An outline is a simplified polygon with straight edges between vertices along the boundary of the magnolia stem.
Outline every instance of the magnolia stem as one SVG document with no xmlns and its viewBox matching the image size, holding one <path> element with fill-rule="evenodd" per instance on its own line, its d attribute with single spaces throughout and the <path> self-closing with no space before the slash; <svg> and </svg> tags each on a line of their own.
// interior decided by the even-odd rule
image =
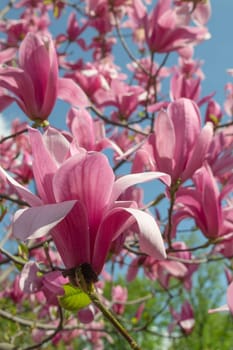
<svg viewBox="0 0 233 350">
<path fill-rule="evenodd" d="M 134 339 L 132 338 L 128 332 L 124 327 L 117 319 L 112 313 L 112 312 L 103 305 L 100 300 L 96 292 L 95 291 L 94 286 L 91 291 L 90 289 L 88 292 L 88 294 L 93 303 L 103 314 L 112 324 L 120 333 L 126 340 L 129 344 L 131 348 L 131 349 L 136 350 L 141 350 L 141 349 Z"/>
</svg>

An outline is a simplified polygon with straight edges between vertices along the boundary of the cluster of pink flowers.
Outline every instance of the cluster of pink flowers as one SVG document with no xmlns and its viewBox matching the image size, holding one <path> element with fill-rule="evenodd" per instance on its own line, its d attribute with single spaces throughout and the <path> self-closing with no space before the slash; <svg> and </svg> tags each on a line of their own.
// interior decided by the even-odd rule
<svg viewBox="0 0 233 350">
<path fill-rule="evenodd" d="M 193 287 L 193 277 L 200 264 L 188 241 L 181 240 L 178 228 L 191 219 L 198 230 L 196 242 L 204 239 L 206 247 L 211 247 L 206 259 L 217 255 L 227 260 L 233 257 L 233 220 L 232 187 L 233 141 L 232 126 L 222 129 L 220 124 L 224 116 L 233 118 L 233 86 L 230 82 L 226 86 L 226 98 L 223 108 L 218 104 L 212 92 L 207 96 L 202 96 L 201 86 L 204 75 L 201 69 L 202 63 L 194 58 L 194 46 L 210 37 L 206 24 L 211 14 L 210 2 L 158 0 L 154 6 L 148 1 L 99 1 L 86 0 L 81 3 L 85 18 L 79 19 L 75 11 L 69 11 L 66 30 L 53 37 L 50 30 L 51 13 L 59 20 L 68 5 L 63 1 L 38 1 L 22 0 L 16 2 L 15 7 L 22 10 L 19 20 L 0 21 L 1 31 L 6 35 L 0 42 L 0 111 L 6 116 L 10 104 L 15 103 L 28 118 L 28 122 L 13 121 L 9 135 L 2 135 L 0 146 L 0 201 L 8 210 L 7 201 L 20 205 L 12 214 L 11 239 L 27 244 L 28 254 L 21 273 L 15 278 L 14 283 L 0 295 L 22 305 L 27 297 L 32 305 L 41 304 L 39 318 L 48 317 L 52 319 L 52 310 L 58 307 L 71 273 L 83 265 L 89 266 L 95 277 L 92 281 L 101 294 L 108 282 L 114 283 L 114 278 L 107 273 L 109 265 L 119 263 L 129 284 L 143 273 L 145 279 L 157 282 L 166 293 L 175 278 L 189 292 Z M 90 324 L 89 331 L 78 327 L 78 322 L 71 319 L 66 324 L 72 331 L 54 334 L 53 343 L 57 344 L 61 339 L 68 347 L 76 336 L 86 338 L 95 350 L 103 349 L 105 340 L 112 342 L 112 338 L 104 332 L 104 324 L 99 319 L 100 312 L 91 304 L 78 311 L 79 321 Z M 171 321 L 167 328 L 171 334 L 177 326 L 185 334 L 192 333 L 196 317 L 187 299 L 180 307 L 180 312 L 170 305 Z M 102 295 L 103 302 L 119 316 L 123 315 L 130 296 L 126 287 L 118 284 L 111 289 L 111 303 Z M 66 116 L 57 116 L 66 120 L 66 130 L 59 130 L 60 125 L 49 126 L 50 118 L 58 98 L 71 105 Z M 116 64 L 113 55 L 117 40 L 121 41 L 130 59 L 124 71 Z M 158 54 L 168 55 L 172 52 L 178 53 L 178 64 L 170 67 L 156 61 Z M 136 59 L 121 35 L 122 30 L 130 31 L 135 46 L 142 56 Z M 149 182 L 153 204 L 144 204 L 142 184 Z M 232 279 L 227 290 L 228 311 L 233 312 Z M 39 343 L 46 334 L 45 330 L 33 330 L 33 340 Z M 89 61 L 69 53 L 70 47 L 91 56 Z M 136 322 L 140 322 L 145 306 L 142 302 L 135 315 Z M 157 205 L 156 197 L 160 188 L 166 205 Z M 164 79 L 170 79 L 170 91 L 164 94 Z M 57 320 L 52 320 L 53 328 L 60 327 Z M 47 253 L 42 249 L 45 241 L 49 246 Z M 87 40 L 84 36 L 90 32 L 95 34 Z M 205 115 L 202 119 L 200 107 L 205 108 Z M 4 218 L 6 212 L 2 209 L 0 219 Z M 4 249 L 0 261 L 4 263 Z"/>
</svg>

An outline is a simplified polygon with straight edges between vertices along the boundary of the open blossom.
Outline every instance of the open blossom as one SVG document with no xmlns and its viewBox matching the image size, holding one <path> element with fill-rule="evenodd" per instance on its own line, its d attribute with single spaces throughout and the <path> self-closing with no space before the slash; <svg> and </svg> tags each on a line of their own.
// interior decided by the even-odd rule
<svg viewBox="0 0 233 350">
<path fill-rule="evenodd" d="M 56 52 L 51 37 L 32 33 L 28 33 L 20 46 L 19 53 L 19 67 L 8 67 L 0 68 L 0 87 L 4 88 L 9 91 L 10 95 L 6 95 L 7 100 L 15 101 L 28 117 L 32 120 L 39 120 L 43 121 L 48 118 L 58 97 L 72 104 L 84 107 L 89 103 L 84 93 L 71 79 L 59 78 L 58 73 L 58 65 Z"/>
<path fill-rule="evenodd" d="M 196 224 L 207 238 L 213 239 L 225 236 L 228 238 L 232 238 L 232 205 L 227 206 L 223 206 L 222 203 L 227 193 L 227 189 L 220 190 L 217 181 L 214 177 L 210 167 L 206 164 L 198 170 L 193 177 L 195 188 L 190 187 L 180 188 L 176 197 L 176 203 L 178 206 L 178 210 L 174 217 L 174 221 L 173 230 L 181 220 L 186 217 L 191 217 L 195 220 Z"/>
<path fill-rule="evenodd" d="M 72 108 L 68 111 L 67 118 L 67 125 L 71 131 L 72 135 L 73 135 L 74 141 L 78 146 L 84 148 L 88 151 L 100 151 L 106 148 L 111 148 L 115 150 L 118 154 L 122 154 L 121 149 L 117 146 L 118 145 L 105 136 L 105 132 L 104 123 L 100 120 L 93 120 L 93 119 L 87 110 L 83 109 L 78 109 Z"/>
<path fill-rule="evenodd" d="M 201 62 L 193 60 L 192 58 L 187 59 L 181 58 L 179 60 L 179 66 L 172 69 L 174 73 L 171 79 L 170 86 L 170 94 L 172 99 L 175 100 L 182 97 L 188 98 L 196 102 L 198 102 L 200 98 L 201 86 L 201 81 L 204 77 L 200 67 L 201 66 Z"/>
<path fill-rule="evenodd" d="M 149 48 L 152 52 L 156 52 L 163 53 L 173 51 L 181 48 L 189 44 L 194 44 L 209 38 L 209 34 L 206 28 L 202 27 L 196 27 L 188 25 L 187 20 L 188 13 L 184 14 L 184 13 L 179 14 L 177 10 L 171 6 L 171 0 L 159 0 L 153 10 L 149 15 L 145 14 L 144 20 L 146 41 Z"/>
<path fill-rule="evenodd" d="M 31 208 L 19 210 L 15 213 L 13 232 L 16 237 L 22 240 L 42 237 L 50 232 L 63 261 L 64 265 L 68 268 L 73 268 L 85 263 L 90 265 L 97 275 L 101 272 L 111 245 L 112 241 L 130 228 L 138 233 L 140 247 L 143 252 L 158 259 L 162 259 L 166 256 L 163 241 L 158 226 L 151 215 L 138 209 L 136 203 L 132 201 L 118 201 L 120 194 L 129 187 L 141 182 L 161 178 L 165 183 L 170 184 L 170 177 L 163 173 L 152 172 L 148 173 L 127 175 L 115 180 L 113 171 L 106 156 L 97 152 L 88 152 L 83 149 L 78 149 L 70 156 L 69 142 L 57 131 L 49 127 L 44 136 L 34 129 L 29 129 L 29 135 L 32 149 L 33 161 L 33 169 L 38 195 L 36 196 L 15 181 L 1 169 L 2 177 L 7 178 L 18 194 L 31 205 Z"/>
</svg>

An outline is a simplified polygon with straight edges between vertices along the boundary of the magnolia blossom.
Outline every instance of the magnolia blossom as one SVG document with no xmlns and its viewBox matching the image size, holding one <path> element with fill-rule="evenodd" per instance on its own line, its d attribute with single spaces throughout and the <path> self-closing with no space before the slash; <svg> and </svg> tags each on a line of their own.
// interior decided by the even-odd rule
<svg viewBox="0 0 233 350">
<path fill-rule="evenodd" d="M 96 274 L 100 273 L 106 260 L 112 241 L 130 228 L 139 234 L 139 244 L 142 251 L 158 259 L 162 259 L 166 256 L 163 241 L 158 226 L 151 215 L 138 209 L 135 201 L 119 201 L 117 197 L 129 187 L 138 183 L 160 178 L 166 183 L 170 184 L 170 177 L 163 173 L 155 172 L 127 175 L 115 180 L 113 171 L 106 156 L 97 152 L 88 152 L 83 149 L 79 148 L 71 155 L 68 141 L 56 130 L 49 128 L 43 136 L 36 129 L 29 129 L 29 134 L 33 158 L 33 169 L 38 195 L 35 195 L 14 180 L 1 169 L 2 177 L 6 177 L 17 193 L 30 204 L 31 208 L 19 210 L 15 213 L 13 228 L 13 235 L 22 240 L 42 237 L 50 232 L 63 261 L 64 265 L 68 268 L 73 268 L 85 263 L 90 265 Z"/>
<path fill-rule="evenodd" d="M 189 21 L 189 13 L 179 13 L 175 8 L 173 9 L 171 5 L 171 0 L 159 0 L 153 10 L 149 15 L 146 14 L 144 18 L 145 31 L 146 41 L 148 46 L 152 52 L 157 52 L 161 53 L 173 51 L 181 48 L 190 44 L 194 44 L 209 38 L 209 34 L 206 28 L 200 27 L 189 26 L 187 22 Z"/>
<path fill-rule="evenodd" d="M 181 311 L 182 312 L 178 313 L 172 308 L 171 309 L 171 313 L 174 319 L 174 321 L 173 323 L 169 325 L 169 333 L 171 333 L 176 325 L 179 325 L 180 328 L 183 333 L 188 335 L 189 334 L 191 333 L 193 329 L 195 324 L 195 320 L 193 311 L 192 307 L 189 302 L 185 301 L 182 306 Z"/>
<path fill-rule="evenodd" d="M 56 51 L 51 37 L 32 33 L 28 33 L 19 48 L 19 67 L 5 67 L 0 68 L 0 87 L 9 91 L 10 95 L 6 95 L 6 105 L 10 102 L 15 101 L 28 117 L 33 120 L 46 120 L 50 114 L 58 97 L 72 104 L 84 107 L 88 105 L 88 101 L 86 96 L 82 90 L 71 79 L 63 78 L 59 78 L 58 73 L 58 65 Z M 1 105 L 5 106 L 2 101 Z"/>
<path fill-rule="evenodd" d="M 206 162 L 195 174 L 193 178 L 195 188 L 190 187 L 180 188 L 177 193 L 176 198 L 176 211 L 173 217 L 173 234 L 175 235 L 176 228 L 179 222 L 183 219 L 189 217 L 193 218 L 202 232 L 206 237 L 211 239 L 220 238 L 223 240 L 223 238 L 228 239 L 232 238 L 232 217 L 233 209 L 232 205 L 223 205 L 223 200 L 226 200 L 226 196 L 229 190 L 229 187 L 220 191 L 216 180 L 213 175 L 211 169 Z M 232 188 L 231 184 L 230 188 Z"/>
<path fill-rule="evenodd" d="M 191 177 L 196 170 L 200 168 L 207 157 L 208 150 L 213 134 L 213 125 L 209 121 L 201 130 L 201 121 L 199 109 L 195 102 L 185 98 L 181 98 L 169 104 L 167 110 L 161 110 L 155 120 L 154 131 L 149 137 L 148 143 L 144 145 L 135 158 L 133 168 L 138 171 L 145 168 L 167 172 L 175 183 L 178 179 L 184 181 Z"/>
</svg>

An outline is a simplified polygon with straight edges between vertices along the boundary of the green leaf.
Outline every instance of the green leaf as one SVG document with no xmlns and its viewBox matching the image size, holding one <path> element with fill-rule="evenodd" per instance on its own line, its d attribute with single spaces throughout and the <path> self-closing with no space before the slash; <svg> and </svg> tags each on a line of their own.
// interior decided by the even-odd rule
<svg viewBox="0 0 233 350">
<path fill-rule="evenodd" d="M 60 305 L 65 309 L 72 311 L 77 311 L 88 306 L 91 302 L 89 296 L 80 289 L 75 287 L 70 284 L 66 284 L 65 286 L 64 284 L 64 290 L 65 294 L 59 298 Z"/>
</svg>

